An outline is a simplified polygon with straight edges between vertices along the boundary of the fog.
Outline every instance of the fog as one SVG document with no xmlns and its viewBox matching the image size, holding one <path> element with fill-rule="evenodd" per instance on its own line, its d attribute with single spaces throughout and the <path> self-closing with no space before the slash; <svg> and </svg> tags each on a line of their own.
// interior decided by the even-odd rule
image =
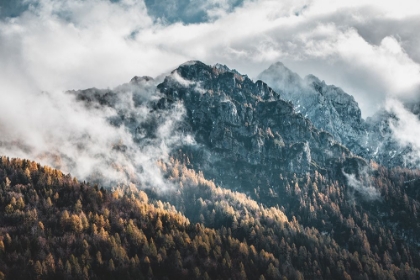
<svg viewBox="0 0 420 280">
<path fill-rule="evenodd" d="M 367 172 L 367 170 L 359 170 L 360 180 L 356 178 L 355 174 L 348 174 L 342 170 L 342 172 L 346 179 L 349 187 L 354 190 L 361 194 L 361 197 L 366 200 L 375 200 L 380 198 L 380 194 L 379 191 L 372 186 L 370 185 L 370 181 L 369 176 Z"/>
<path fill-rule="evenodd" d="M 160 96 L 155 87 L 158 81 L 142 81 L 136 83 L 126 84 L 115 89 L 115 97 L 107 107 L 94 102 L 89 103 L 75 99 L 81 92 L 60 92 L 42 93 L 13 92 L 0 105 L 2 113 L 0 131 L 1 136 L 0 153 L 11 157 L 28 158 L 59 169 L 66 173 L 70 173 L 80 179 L 86 179 L 111 187 L 121 184 L 135 183 L 140 187 L 151 187 L 163 190 L 171 187 L 169 182 L 164 179 L 157 165 L 157 160 L 168 161 L 170 151 L 178 145 L 185 143 L 192 144 L 191 138 L 176 132 L 175 127 L 184 117 L 184 108 L 180 103 L 173 108 L 164 112 L 155 112 L 151 110 L 151 103 Z M 152 138 L 148 137 L 141 131 L 135 130 L 152 121 L 155 125 Z M 131 125 L 124 123 L 114 124 L 111 120 L 130 118 Z M 17 111 L 15 104 L 20 104 Z M 93 93 L 99 91 L 92 88 Z"/>
</svg>

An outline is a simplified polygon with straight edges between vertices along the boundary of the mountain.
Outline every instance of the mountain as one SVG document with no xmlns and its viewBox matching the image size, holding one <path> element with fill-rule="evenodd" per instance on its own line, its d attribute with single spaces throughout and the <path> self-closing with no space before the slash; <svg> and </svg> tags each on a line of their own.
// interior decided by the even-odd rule
<svg viewBox="0 0 420 280">
<path fill-rule="evenodd" d="M 236 176 L 255 168 L 277 173 L 281 172 L 303 174 L 313 169 L 324 171 L 335 161 L 344 161 L 348 158 L 353 158 L 349 150 L 335 141 L 331 135 L 316 129 L 308 119 L 295 112 L 291 103 L 284 100 L 262 81 L 252 82 L 249 78 L 227 68 L 212 67 L 199 62 L 192 63 L 180 66 L 157 87 L 165 95 L 158 103 L 158 108 L 166 108 L 175 102 L 182 101 L 187 111 L 186 121 L 183 130 L 192 132 L 197 142 L 205 146 L 211 153 L 216 154 L 222 159 L 211 166 L 202 167 L 210 170 L 216 168 L 212 173 L 228 177 Z M 247 178 L 244 183 L 249 182 Z"/>
<path fill-rule="evenodd" d="M 420 171 L 400 167 L 392 169 L 355 154 L 354 147 L 347 147 L 331 133 L 321 128 L 289 101 L 285 100 L 285 92 L 274 90 L 261 80 L 254 82 L 246 76 L 221 64 L 210 66 L 198 61 L 191 61 L 183 64 L 163 78 L 135 77 L 128 83 L 113 89 L 90 89 L 67 92 L 77 99 L 80 106 L 108 111 L 107 120 L 112 126 L 130 133 L 131 139 L 123 139 L 113 146 L 113 155 L 123 158 L 137 157 L 132 145 L 152 160 L 137 166 L 130 184 L 102 182 L 88 184 L 54 169 L 27 160 L 0 158 L 0 199 L 4 207 L 0 209 L 0 276 L 10 279 L 55 279 L 59 277 L 93 279 L 334 279 L 420 279 L 420 219 L 418 213 L 420 205 Z M 322 88 L 306 93 L 322 95 L 325 106 L 332 106 L 330 113 L 356 132 L 360 129 L 370 129 L 371 122 L 362 120 L 355 100 L 337 88 L 324 85 L 313 77 L 302 81 L 290 72 L 287 79 L 291 89 L 301 82 L 309 88 L 318 84 Z M 118 172 L 126 172 L 125 166 L 115 166 Z M 322 113 L 321 105 L 311 113 Z M 345 116 L 355 119 L 347 123 Z"/>
<path fill-rule="evenodd" d="M 365 139 L 366 125 L 361 116 L 361 112 L 355 99 L 337 87 L 326 84 L 313 75 L 309 75 L 303 79 L 285 67 L 281 62 L 272 65 L 260 74 L 259 78 L 264 81 L 280 94 L 284 99 L 289 100 L 295 105 L 296 110 L 305 116 L 313 122 L 315 126 L 332 134 L 334 138 L 348 147 L 357 154 L 363 154 L 364 150 L 359 143 L 362 143 Z"/>
<path fill-rule="evenodd" d="M 411 147 L 400 144 L 394 136 L 391 124 L 398 121 L 398 117 L 394 114 L 383 109 L 365 121 L 362 119 L 360 109 L 353 97 L 334 85 L 326 85 L 325 82 L 312 75 L 308 75 L 303 79 L 279 62 L 272 65 L 261 73 L 258 77 L 279 93 L 281 97 L 292 102 L 296 110 L 304 115 L 318 128 L 327 131 L 333 135 L 335 139 L 347 147 L 354 153 L 364 158 L 373 160 L 388 167 L 404 166 L 410 168 L 415 168 L 419 166 L 419 162 L 410 155 L 413 151 Z M 418 112 L 417 104 L 406 104 L 407 109 L 414 113 Z"/>
</svg>

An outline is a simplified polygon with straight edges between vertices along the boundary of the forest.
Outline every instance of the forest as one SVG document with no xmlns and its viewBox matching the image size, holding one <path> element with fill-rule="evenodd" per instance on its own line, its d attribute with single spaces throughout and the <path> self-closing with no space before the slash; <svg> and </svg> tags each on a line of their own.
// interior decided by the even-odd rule
<svg viewBox="0 0 420 280">
<path fill-rule="evenodd" d="M 382 201 L 373 203 L 354 198 L 359 194 L 350 192 L 337 181 L 330 181 L 317 172 L 312 176 L 283 178 L 284 192 L 255 190 L 253 195 L 263 197 L 268 201 L 265 206 L 243 193 L 221 188 L 198 172 L 188 168 L 187 160 L 172 159 L 168 162 L 157 162 L 161 169 L 176 188 L 163 192 L 151 189 L 141 190 L 133 185 L 108 188 L 79 181 L 70 175 L 32 161 L 2 157 L 0 164 L 0 279 L 265 279 L 420 279 L 420 260 L 418 248 L 419 223 L 417 210 L 419 198 L 418 183 L 419 172 L 400 169 L 388 170 L 371 162 L 373 184 L 379 189 Z M 281 197 L 290 203 L 274 204 Z"/>
</svg>

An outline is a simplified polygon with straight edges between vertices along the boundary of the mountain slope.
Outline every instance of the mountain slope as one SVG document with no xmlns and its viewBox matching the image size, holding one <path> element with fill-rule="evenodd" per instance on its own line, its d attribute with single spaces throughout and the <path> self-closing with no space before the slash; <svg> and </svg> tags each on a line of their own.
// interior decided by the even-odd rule
<svg viewBox="0 0 420 280">
<path fill-rule="evenodd" d="M 124 138 L 112 147 L 116 156 L 127 158 L 145 153 L 149 159 L 136 166 L 139 176 L 130 175 L 140 192 L 132 185 L 115 188 L 115 192 L 82 184 L 58 172 L 27 161 L 3 159 L 0 171 L 2 186 L 2 240 L 17 240 L 12 247 L 3 242 L 6 254 L 0 256 L 0 271 L 13 278 L 37 277 L 40 272 L 55 277 L 82 278 L 86 266 L 88 278 L 100 278 L 111 272 L 110 277 L 169 279 L 259 279 L 303 279 L 403 279 L 419 277 L 420 222 L 418 212 L 420 205 L 419 170 L 389 169 L 355 155 L 327 132 L 319 130 L 278 93 L 261 81 L 253 82 L 245 76 L 222 65 L 209 66 L 197 61 L 182 64 L 159 82 L 148 77 L 136 77 L 129 83 L 111 90 L 92 89 L 69 92 L 85 107 L 109 112 L 107 121 L 114 126 L 131 134 L 132 142 L 128 149 Z M 38 247 L 17 246 L 31 240 L 38 240 L 36 227 L 40 220 L 44 227 L 43 244 L 49 244 L 45 252 Z M 97 224 L 96 233 L 103 228 L 110 238 L 98 244 L 93 224 Z M 37 218 L 27 223 L 20 223 L 27 212 L 37 210 Z M 82 243 L 59 243 L 66 240 L 86 240 L 89 248 L 87 255 Z M 55 272 L 46 268 L 49 253 L 57 266 Z M 147 241 L 138 243 L 132 234 L 141 230 Z M 95 259 L 98 250 L 105 261 L 100 267 Z M 80 227 L 76 220 L 87 222 L 80 211 L 80 206 L 89 225 Z M 31 269 L 32 275 L 23 273 L 21 267 Z M 59 258 L 64 265 L 62 270 L 58 270 Z M 58 223 L 66 209 L 69 214 Z M 67 260 L 71 268 L 65 272 Z M 125 170 L 123 166 L 115 166 L 119 170 Z"/>
<path fill-rule="evenodd" d="M 291 101 L 294 105 L 296 109 L 312 121 L 317 128 L 327 131 L 333 135 L 335 139 L 347 146 L 355 153 L 362 156 L 366 155 L 366 149 L 362 144 L 366 139 L 366 125 L 361 117 L 361 112 L 357 103 L 352 96 L 337 87 L 326 84 L 313 75 L 309 75 L 303 79 L 285 67 L 282 63 L 279 62 L 272 65 L 260 74 L 259 78 L 266 82 L 284 98 Z"/>
<path fill-rule="evenodd" d="M 347 157 L 352 158 L 350 151 L 335 141 L 330 134 L 317 130 L 310 121 L 294 111 L 292 104 L 281 99 L 279 95 L 264 83 L 260 81 L 254 83 L 248 78 L 226 68 L 210 67 L 198 61 L 181 66 L 172 72 L 157 88 L 166 96 L 158 102 L 158 108 L 165 108 L 177 101 L 182 101 L 187 111 L 186 123 L 183 130 L 192 132 L 197 142 L 206 146 L 214 154 L 222 160 L 213 166 L 220 169 L 212 171 L 216 174 L 227 170 L 228 166 L 235 166 L 240 169 L 246 166 L 281 172 L 303 174 L 312 169 L 324 170 L 331 165 L 331 161 L 344 161 Z M 232 174 L 243 172 L 240 170 L 232 170 Z"/>
<path fill-rule="evenodd" d="M 279 92 L 281 97 L 292 102 L 296 110 L 300 112 L 313 122 L 314 126 L 329 132 L 333 135 L 335 139 L 347 147 L 354 153 L 367 159 L 371 159 L 383 165 L 390 167 L 404 166 L 410 168 L 417 168 L 420 162 L 412 156 L 413 149 L 408 145 L 402 145 L 395 136 L 390 124 L 398 121 L 398 117 L 391 111 L 382 110 L 376 113 L 373 117 L 363 120 L 357 103 L 352 96 L 346 93 L 341 89 L 332 85 L 326 85 L 324 81 L 320 81 L 316 76 L 309 75 L 303 79 L 279 62 L 272 65 L 258 76 L 275 90 Z M 416 112 L 417 104 L 405 104 L 409 112 Z"/>
<path fill-rule="evenodd" d="M 1 228 L 0 251 L 0 275 L 9 279 L 55 279 L 63 277 L 67 279 L 169 279 L 225 279 L 229 278 L 242 279 L 248 275 L 251 279 L 263 275 L 269 266 L 267 274 L 268 279 L 278 278 L 278 261 L 273 255 L 242 242 L 226 232 L 226 228 L 219 230 L 205 228 L 199 224 L 193 225 L 170 205 L 157 201 L 150 203 L 145 193 L 134 188 L 129 188 L 112 192 L 87 185 L 56 170 L 29 161 L 2 157 L 0 165 L 1 171 L 0 178 L 1 182 L 0 199 L 7 206 L 0 211 Z M 280 225 L 288 222 L 280 211 L 263 210 Z M 291 275 L 300 273 L 291 268 Z"/>
<path fill-rule="evenodd" d="M 11 279 L 140 279 L 276 279 L 283 277 L 290 279 L 310 278 L 315 279 L 409 279 L 419 277 L 420 271 L 409 266 L 416 263 L 418 256 L 410 253 L 410 249 L 402 245 L 402 253 L 397 253 L 401 240 L 394 241 L 383 229 L 377 228 L 382 233 L 378 244 L 387 248 L 379 265 L 377 255 L 382 249 L 369 242 L 365 232 L 358 228 L 350 217 L 346 221 L 350 230 L 355 230 L 354 236 L 350 236 L 349 249 L 339 246 L 332 235 L 321 232 L 314 228 L 302 227 L 294 217 L 290 222 L 278 208 L 264 208 L 243 195 L 219 188 L 198 174 L 175 161 L 171 164 L 160 163 L 172 176 L 172 181 L 179 183 L 181 193 L 171 192 L 166 195 L 176 200 L 193 219 L 199 214 L 200 224 L 191 225 L 189 221 L 169 204 L 150 198 L 143 192 L 131 187 L 109 191 L 92 187 L 58 171 L 29 161 L 2 157 L 0 164 L 0 199 L 5 207 L 0 210 L 1 227 L 0 250 L 0 274 L 2 278 Z M 364 228 L 372 228 L 368 217 L 363 215 Z M 211 225 L 212 229 L 204 227 L 202 223 Z M 371 253 L 371 248 L 378 253 Z M 186 202 L 193 198 L 192 203 Z"/>
</svg>

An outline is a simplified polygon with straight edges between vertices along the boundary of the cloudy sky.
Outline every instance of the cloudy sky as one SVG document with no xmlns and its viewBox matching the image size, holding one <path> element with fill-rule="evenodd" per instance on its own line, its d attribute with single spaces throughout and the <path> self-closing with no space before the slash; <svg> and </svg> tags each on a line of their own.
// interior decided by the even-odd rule
<svg viewBox="0 0 420 280">
<path fill-rule="evenodd" d="M 27 158 L 61 169 L 83 179 L 97 173 L 106 174 L 112 182 L 124 178 L 131 181 L 131 172 L 144 177 L 141 181 L 153 185 L 162 185 L 163 181 L 155 182 L 159 172 L 155 166 L 156 160 L 167 158 L 168 151 L 174 144 L 186 140 L 172 132 L 176 119 L 182 119 L 182 110 L 176 114 L 177 118 L 168 115 L 158 129 L 162 133 L 154 143 L 150 143 L 141 149 L 133 142 L 127 129 L 112 127 L 106 120 L 117 112 L 110 110 L 94 110 L 83 108 L 64 92 L 71 89 L 100 88 L 113 88 L 128 81 L 135 75 L 157 76 L 169 72 L 188 60 L 200 60 L 208 64 L 221 63 L 253 78 L 278 60 L 303 77 L 312 73 L 328 84 L 335 84 L 354 96 L 359 103 L 364 117 L 370 116 L 382 105 L 398 114 L 402 121 L 393 128 L 399 142 L 415 148 L 417 159 L 420 154 L 420 123 L 417 117 L 406 111 L 398 100 L 418 98 L 420 91 L 420 8 L 417 0 L 383 1 L 348 1 L 308 0 L 281 1 L 259 0 L 166 0 L 0 0 L 0 155 Z M 148 116 L 149 109 L 132 107 L 129 96 L 134 92 L 123 94 L 125 110 L 141 124 Z M 121 155 L 113 148 L 122 142 L 131 152 Z M 147 93 L 156 85 L 144 85 L 143 91 Z M 120 173 L 121 166 L 125 167 L 126 174 Z"/>
<path fill-rule="evenodd" d="M 281 61 L 288 67 L 302 76 L 312 73 L 328 83 L 337 85 L 356 97 L 361 106 L 364 116 L 370 116 L 384 100 L 386 96 L 411 96 L 419 93 L 420 75 L 420 5 L 417 0 L 385 1 L 339 1 L 317 0 L 280 1 L 260 0 L 178 0 L 159 1 L 153 0 L 0 0 L 0 96 L 10 95 L 17 91 L 52 91 L 93 87 L 112 87 L 128 81 L 135 75 L 146 75 L 155 76 L 173 69 L 178 65 L 188 60 L 200 60 L 208 64 L 222 63 L 253 78 L 275 61 Z"/>
</svg>

